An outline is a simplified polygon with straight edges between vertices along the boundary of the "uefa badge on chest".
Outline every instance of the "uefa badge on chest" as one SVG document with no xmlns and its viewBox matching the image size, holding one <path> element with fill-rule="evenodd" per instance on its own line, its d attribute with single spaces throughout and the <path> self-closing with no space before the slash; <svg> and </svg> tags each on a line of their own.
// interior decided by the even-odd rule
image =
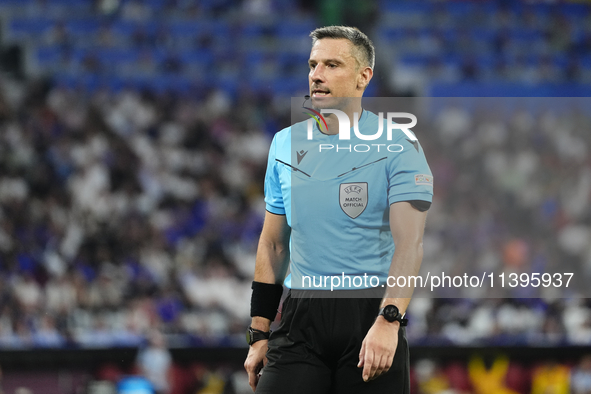
<svg viewBox="0 0 591 394">
<path fill-rule="evenodd" d="M 366 208 L 368 200 L 368 186 L 367 182 L 358 182 L 356 183 L 346 183 L 340 184 L 339 197 L 339 202 L 342 210 L 350 217 L 354 219 L 358 217 Z"/>
</svg>

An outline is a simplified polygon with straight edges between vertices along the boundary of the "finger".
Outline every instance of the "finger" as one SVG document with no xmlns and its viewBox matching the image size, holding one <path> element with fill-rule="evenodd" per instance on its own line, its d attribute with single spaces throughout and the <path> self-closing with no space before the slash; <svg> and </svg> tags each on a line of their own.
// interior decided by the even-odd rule
<svg viewBox="0 0 591 394">
<path fill-rule="evenodd" d="M 373 366 L 374 359 L 374 355 L 372 350 L 369 349 L 365 351 L 364 358 L 365 361 L 363 370 L 362 374 L 363 380 L 367 382 L 369 380 L 372 373 L 371 371 Z"/>
<path fill-rule="evenodd" d="M 257 377 L 255 373 L 250 371 L 248 371 L 249 383 L 249 385 L 253 391 L 253 393 L 256 389 L 257 381 Z"/>
<path fill-rule="evenodd" d="M 393 355 L 389 355 L 391 356 L 386 357 L 384 369 L 383 373 L 384 373 L 388 372 L 391 367 L 393 363 Z"/>
<path fill-rule="evenodd" d="M 376 378 L 380 375 L 381 371 L 381 359 L 380 355 L 375 355 L 374 358 L 373 367 L 370 371 L 369 379 L 368 380 L 370 381 Z"/>
<path fill-rule="evenodd" d="M 368 381 L 373 379 L 378 376 L 377 374 L 380 362 L 380 355 L 374 353 L 374 357 L 373 360 L 369 374 Z"/>
<path fill-rule="evenodd" d="M 363 367 L 364 363 L 365 344 L 365 342 L 364 341 L 362 344 L 362 346 L 359 355 L 359 360 L 360 360 L 357 366 L 359 368 Z"/>
<path fill-rule="evenodd" d="M 382 355 L 375 374 L 374 379 L 388 371 L 388 365 L 387 359 L 388 361 L 389 356 L 385 355 Z"/>
<path fill-rule="evenodd" d="M 386 365 L 388 364 L 384 365 L 381 371 L 380 375 L 385 374 L 389 371 L 390 367 L 390 365 Z"/>
<path fill-rule="evenodd" d="M 261 377 L 261 373 L 262 372 L 258 371 L 257 372 L 255 375 L 255 382 L 253 390 L 254 391 L 256 390 L 256 386 L 257 387 Z"/>
<path fill-rule="evenodd" d="M 249 386 L 253 389 L 251 390 L 255 391 L 257 383 L 258 383 L 258 368 L 250 363 L 245 363 L 245 368 L 248 374 L 249 382 Z"/>
</svg>

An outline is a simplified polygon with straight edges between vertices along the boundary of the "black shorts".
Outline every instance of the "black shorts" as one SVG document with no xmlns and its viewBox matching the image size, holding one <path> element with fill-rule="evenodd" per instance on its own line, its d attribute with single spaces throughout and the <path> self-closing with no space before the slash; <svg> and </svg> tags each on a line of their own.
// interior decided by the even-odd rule
<svg viewBox="0 0 591 394">
<path fill-rule="evenodd" d="M 364 382 L 362 378 L 362 368 L 357 367 L 362 341 L 377 317 L 381 298 L 294 298 L 290 292 L 284 302 L 280 326 L 271 335 L 267 354 L 268 362 L 264 368 L 256 390 L 257 394 L 342 394 L 387 393 L 406 394 L 410 392 L 409 355 L 404 326 L 399 331 L 398 345 L 392 366 L 388 372 L 369 382 Z"/>
</svg>

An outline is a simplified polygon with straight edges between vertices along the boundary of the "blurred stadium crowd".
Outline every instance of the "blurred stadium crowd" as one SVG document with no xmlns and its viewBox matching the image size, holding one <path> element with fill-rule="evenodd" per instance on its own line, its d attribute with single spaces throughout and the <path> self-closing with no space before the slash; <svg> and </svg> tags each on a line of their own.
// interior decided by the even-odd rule
<svg viewBox="0 0 591 394">
<path fill-rule="evenodd" d="M 544 299 L 532 298 L 534 287 L 516 287 L 512 293 L 503 293 L 513 299 L 479 299 L 499 295 L 500 283 L 485 293 L 474 287 L 464 299 L 413 298 L 410 314 L 415 321 L 409 336 L 424 335 L 421 341 L 490 345 L 497 344 L 541 344 L 590 343 L 591 323 L 585 290 L 591 261 L 591 170 L 590 161 L 591 135 L 591 118 L 586 110 L 590 101 L 530 98 L 512 102 L 508 99 L 487 99 L 469 98 L 455 102 L 451 99 L 431 99 L 442 104 L 419 134 L 435 178 L 434 203 L 429 215 L 424 241 L 425 256 L 421 271 L 444 271 L 452 275 L 488 272 L 574 272 L 580 286 L 539 288 Z M 538 110 L 527 110 L 525 103 L 536 103 Z"/>
<path fill-rule="evenodd" d="M 0 0 L 1 45 L 22 47 L 25 79 L 16 80 L 0 73 L 0 349 L 132 346 L 144 345 L 151 329 L 163 331 L 168 347 L 211 346 L 244 346 L 256 246 L 264 212 L 262 193 L 267 151 L 273 134 L 290 123 L 289 97 L 305 95 L 310 30 L 320 25 L 346 23 L 364 29 L 377 45 L 377 73 L 367 96 L 433 95 L 452 96 L 493 88 L 489 96 L 547 95 L 557 92 L 568 97 L 591 91 L 591 7 L 585 3 L 496 1 L 351 1 L 199 0 Z M 426 228 L 424 270 L 461 273 L 479 269 L 526 272 L 560 269 L 575 273 L 580 284 L 591 278 L 591 116 L 584 101 L 518 102 L 509 110 L 490 111 L 496 105 L 509 103 L 438 99 L 416 130 L 435 176 L 435 197 Z M 411 345 L 530 346 L 591 345 L 591 302 L 576 292 L 545 291 L 543 298 L 530 298 L 532 288 L 522 288 L 509 298 L 490 298 L 476 292 L 472 298 L 416 298 L 410 303 L 408 336 Z M 501 357 L 450 362 L 422 359 L 412 366 L 413 393 L 591 393 L 591 363 L 588 357 L 572 363 L 521 363 Z M 249 392 L 243 372 L 224 366 L 180 366 L 163 355 L 159 359 L 170 368 L 170 393 L 216 393 Z M 104 364 L 94 378 L 115 383 L 127 372 Z M 149 376 L 153 362 L 140 355 L 136 372 Z"/>
<path fill-rule="evenodd" d="M 163 330 L 170 346 L 243 345 L 243 332 L 248 321 L 250 289 L 256 246 L 264 212 L 262 192 L 267 150 L 273 134 L 290 123 L 289 95 L 305 94 L 310 30 L 323 21 L 341 22 L 348 16 L 326 6 L 318 16 L 310 2 L 256 0 L 234 1 L 21 1 L 1 0 L 3 42 L 23 44 L 28 75 L 47 77 L 17 82 L 3 78 L 0 99 L 0 348 L 140 345 L 149 327 Z M 436 179 L 435 196 L 425 235 L 425 267 L 499 267 L 543 270 L 561 264 L 585 278 L 591 273 L 591 136 L 589 111 L 545 109 L 541 114 L 515 110 L 507 115 L 474 112 L 454 104 L 436 111 L 418 133 Z M 426 94 L 432 86 L 470 81 L 537 85 L 546 83 L 584 85 L 591 82 L 591 7 L 581 4 L 526 4 L 515 2 L 383 2 L 378 10 L 370 6 L 360 9 L 357 26 L 367 27 L 378 48 L 378 72 L 368 95 Z M 414 299 L 410 307 L 409 341 L 431 344 L 591 344 L 591 304 L 574 294 L 565 299 L 549 292 L 544 299 L 528 299 L 525 292 L 512 299 Z M 291 15 L 281 24 L 273 14 Z"/>
<path fill-rule="evenodd" d="M 59 346 L 69 341 L 90 346 L 106 346 L 114 344 L 134 344 L 147 328 L 161 326 L 168 334 L 193 333 L 202 338 L 215 338 L 242 331 L 249 314 L 250 280 L 254 267 L 254 253 L 262 218 L 261 190 L 268 140 L 252 122 L 241 122 L 241 117 L 227 117 L 228 103 L 222 93 L 214 93 L 207 101 L 175 100 L 171 102 L 128 90 L 116 96 L 86 95 L 58 87 L 45 92 L 34 88 L 25 97 L 25 104 L 12 111 L 4 100 L 1 165 L 0 199 L 2 206 L 0 241 L 2 252 L 2 330 L 0 338 L 4 346 L 40 345 Z M 241 107 L 246 117 L 256 118 L 257 104 L 252 102 Z"/>
<path fill-rule="evenodd" d="M 4 347 L 81 345 L 86 346 L 136 345 L 149 327 L 161 327 L 176 345 L 201 344 L 241 344 L 244 325 L 248 321 L 250 285 L 255 251 L 263 215 L 262 186 L 270 135 L 260 114 L 273 115 L 265 96 L 239 97 L 237 107 L 223 91 L 212 91 L 205 100 L 152 95 L 128 90 L 115 94 L 100 92 L 90 95 L 58 86 L 30 84 L 15 108 L 4 96 L 1 101 L 0 202 L 1 297 L 0 342 Z M 498 267 L 547 270 L 557 265 L 588 277 L 590 257 L 589 240 L 591 217 L 588 209 L 591 190 L 589 158 L 591 117 L 584 113 L 555 114 L 548 109 L 538 118 L 517 110 L 512 117 L 479 117 L 459 108 L 446 107 L 436 114 L 420 137 L 436 179 L 435 199 L 425 237 L 425 269 L 455 269 L 466 273 L 475 268 Z M 422 343 L 501 344 L 591 344 L 591 310 L 583 299 L 548 293 L 548 299 L 414 299 L 411 307 L 409 337 Z M 272 124 L 287 122 L 286 115 L 276 116 Z"/>
</svg>

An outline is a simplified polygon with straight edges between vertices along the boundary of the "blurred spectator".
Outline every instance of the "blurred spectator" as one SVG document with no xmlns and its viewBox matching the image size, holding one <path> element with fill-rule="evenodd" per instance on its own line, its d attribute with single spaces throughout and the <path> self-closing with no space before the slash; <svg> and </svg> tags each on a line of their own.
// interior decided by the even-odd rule
<svg viewBox="0 0 591 394">
<path fill-rule="evenodd" d="M 576 394 L 587 394 L 591 393 L 591 356 L 587 355 L 582 358 L 578 364 L 573 368 L 571 372 L 570 381 L 571 393 Z"/>
<path fill-rule="evenodd" d="M 221 371 L 210 370 L 203 364 L 196 364 L 193 369 L 195 380 L 195 385 L 189 390 L 190 394 L 222 394 L 227 392 L 232 385 L 231 380 L 227 379 Z"/>
<path fill-rule="evenodd" d="M 169 394 L 171 387 L 171 380 L 170 378 L 172 362 L 172 358 L 167 348 L 164 337 L 159 331 L 154 330 L 150 333 L 148 346 L 140 350 L 137 357 L 137 363 L 140 373 L 151 382 L 155 390 L 156 394 Z"/>
<path fill-rule="evenodd" d="M 508 358 L 503 356 L 497 357 L 488 357 L 486 360 L 481 357 L 473 357 L 468 364 L 469 375 L 476 394 L 518 394 L 518 392 L 514 391 L 507 387 L 506 382 L 507 373 L 509 369 L 510 362 Z"/>
<path fill-rule="evenodd" d="M 414 367 L 418 383 L 419 393 L 424 394 L 451 394 L 455 392 L 450 386 L 449 382 L 446 376 L 435 362 L 429 359 L 424 359 L 417 362 Z"/>
<path fill-rule="evenodd" d="M 43 347 L 60 347 L 64 344 L 65 340 L 56 328 L 54 320 L 52 316 L 44 316 L 40 322 L 40 327 L 37 328 L 33 336 L 33 340 L 36 346 Z"/>
<path fill-rule="evenodd" d="M 149 381 L 142 377 L 133 376 L 131 377 L 126 377 L 120 380 L 117 385 L 117 394 L 150 394 L 154 393 L 154 389 L 152 385 Z"/>
<path fill-rule="evenodd" d="M 555 361 L 550 360 L 535 369 L 532 376 L 532 383 L 531 394 L 566 394 L 570 393 L 570 369 L 566 365 L 562 365 Z"/>
</svg>

